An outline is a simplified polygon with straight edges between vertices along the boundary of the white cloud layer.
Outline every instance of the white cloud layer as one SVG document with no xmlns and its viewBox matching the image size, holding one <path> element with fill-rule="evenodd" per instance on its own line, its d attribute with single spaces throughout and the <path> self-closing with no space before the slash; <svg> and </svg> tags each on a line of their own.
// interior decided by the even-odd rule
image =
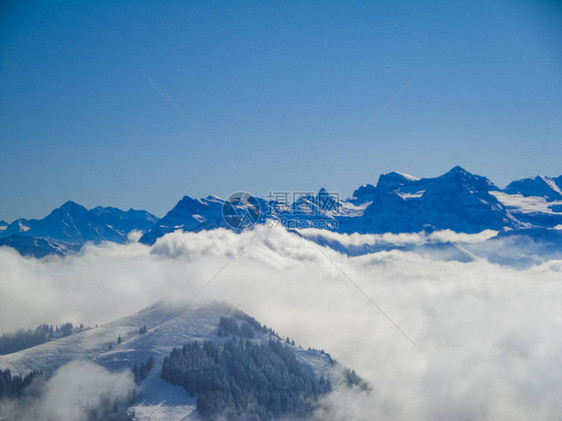
<svg viewBox="0 0 562 421">
<path fill-rule="evenodd" d="M 492 230 L 485 230 L 477 234 L 457 233 L 451 230 L 442 230 L 429 233 L 422 232 L 416 233 L 404 233 L 362 234 L 356 233 L 348 234 L 313 228 L 307 228 L 299 231 L 305 238 L 323 239 L 336 241 L 345 246 L 358 246 L 383 244 L 406 245 L 416 245 L 418 246 L 429 243 L 443 243 L 447 242 L 465 244 L 472 244 L 481 242 L 489 239 L 497 235 L 498 231 Z"/>
<path fill-rule="evenodd" d="M 552 260 L 522 271 L 478 259 L 468 263 L 441 260 L 395 250 L 354 257 L 346 256 L 278 228 L 259 227 L 239 235 L 225 230 L 196 233 L 174 233 L 163 237 L 151 248 L 139 244 L 90 246 L 77 256 L 37 260 L 24 258 L 6 248 L 0 248 L 0 331 L 62 321 L 102 323 L 127 315 L 160 299 L 190 298 L 205 282 L 221 271 L 196 300 L 220 299 L 233 304 L 306 347 L 323 348 L 370 382 L 374 390 L 367 396 L 346 395 L 346 391 L 337 391 L 324 401 L 318 416 L 323 419 L 473 420 L 490 419 L 558 419 L 561 412 L 562 380 L 562 312 L 562 261 Z M 423 349 L 420 353 L 343 274 L 337 265 Z"/>
</svg>

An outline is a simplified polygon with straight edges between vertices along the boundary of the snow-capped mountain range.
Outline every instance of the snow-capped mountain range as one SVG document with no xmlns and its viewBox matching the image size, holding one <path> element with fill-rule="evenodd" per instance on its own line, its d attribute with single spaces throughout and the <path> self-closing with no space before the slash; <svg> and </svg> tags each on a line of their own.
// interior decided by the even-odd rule
<svg viewBox="0 0 562 421">
<path fill-rule="evenodd" d="M 257 223 L 262 224 L 269 220 L 284 221 L 289 229 L 319 228 L 343 234 L 415 233 L 442 230 L 473 234 L 492 229 L 504 236 L 506 232 L 529 233 L 536 237 L 536 230 L 555 230 L 558 237 L 562 226 L 562 176 L 551 178 L 540 176 L 514 181 L 502 190 L 485 177 L 473 174 L 458 166 L 438 177 L 421 179 L 397 172 L 380 175 L 377 185 L 366 184 L 355 190 L 351 198 L 343 199 L 332 196 L 323 188 L 317 195 L 305 195 L 290 203 L 255 198 L 261 209 Z M 22 254 L 40 257 L 49 254 L 64 254 L 77 250 L 86 242 L 110 241 L 124 243 L 133 230 L 143 233 L 140 242 L 150 245 L 165 234 L 179 230 L 193 232 L 218 228 L 232 228 L 223 217 L 224 200 L 215 196 L 199 199 L 184 196 L 161 220 L 146 211 L 98 207 L 89 210 L 73 202 L 68 202 L 41 220 L 18 219 L 10 224 L 0 221 L 0 244 L 16 248 Z"/>
<path fill-rule="evenodd" d="M 84 207 L 72 201 L 68 201 L 60 207 L 54 210 L 47 216 L 40 220 L 19 219 L 8 225 L 0 226 L 2 236 L 20 235 L 78 244 L 90 241 L 98 242 L 104 240 L 122 243 L 126 241 L 128 233 L 134 230 L 147 230 L 159 219 L 147 211 L 130 209 L 126 211 L 111 207 L 98 207 L 88 210 Z"/>
</svg>

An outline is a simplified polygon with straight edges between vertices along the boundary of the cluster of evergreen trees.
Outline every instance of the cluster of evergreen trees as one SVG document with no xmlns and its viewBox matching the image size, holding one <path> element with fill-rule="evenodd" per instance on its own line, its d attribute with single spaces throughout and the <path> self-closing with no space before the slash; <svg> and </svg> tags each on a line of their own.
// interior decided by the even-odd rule
<svg viewBox="0 0 562 421">
<path fill-rule="evenodd" d="M 330 382 L 322 378 L 318 379 L 308 373 L 297 359 L 293 351 L 279 340 L 272 340 L 263 345 L 242 339 L 232 339 L 219 346 L 207 341 L 201 345 L 195 342 L 173 350 L 170 356 L 166 357 L 162 369 L 162 377 L 171 383 L 181 385 L 192 395 L 197 395 L 197 409 L 204 419 L 214 419 L 218 417 L 264 420 L 286 417 L 291 418 L 304 418 L 310 416 L 314 408 L 314 403 L 320 395 L 327 393 L 331 390 Z"/>
<path fill-rule="evenodd" d="M 24 390 L 36 376 L 44 376 L 40 371 L 34 371 L 24 376 L 16 375 L 11 374 L 10 370 L 0 370 L 0 401 L 4 399 L 16 399 L 22 396 Z"/>
<path fill-rule="evenodd" d="M 141 364 L 139 368 L 135 363 L 133 370 L 133 371 L 135 378 L 135 382 L 138 383 L 145 379 L 152 368 L 154 364 L 154 360 L 151 356 L 146 362 L 142 363 Z"/>
<path fill-rule="evenodd" d="M 355 371 L 348 368 L 344 368 L 342 367 L 344 371 L 343 372 L 344 380 L 347 387 L 351 388 L 356 387 L 363 391 L 370 391 L 371 389 L 368 383 L 363 380 L 359 375 L 357 375 Z M 340 365 L 337 361 L 335 364 Z"/>
<path fill-rule="evenodd" d="M 255 337 L 256 332 L 263 332 L 275 337 L 279 338 L 279 335 L 273 330 L 264 325 L 263 326 L 253 318 L 243 313 L 237 314 L 244 321 L 240 326 L 236 318 L 232 317 L 221 317 L 219 322 L 217 334 L 222 337 L 233 335 L 239 336 L 250 339 Z"/>
<path fill-rule="evenodd" d="M 230 335 L 230 334 L 239 336 L 250 339 L 254 338 L 255 334 L 254 329 L 249 323 L 245 322 L 240 326 L 235 318 L 231 318 L 225 317 L 221 317 L 219 324 L 217 335 L 223 337 Z"/>
<path fill-rule="evenodd" d="M 82 324 L 79 328 L 75 328 L 72 323 L 65 323 L 59 326 L 56 326 L 44 324 L 39 325 L 36 329 L 21 330 L 11 333 L 5 333 L 0 336 L 0 355 L 8 354 L 42 344 L 56 338 L 65 337 L 86 329 Z"/>
</svg>

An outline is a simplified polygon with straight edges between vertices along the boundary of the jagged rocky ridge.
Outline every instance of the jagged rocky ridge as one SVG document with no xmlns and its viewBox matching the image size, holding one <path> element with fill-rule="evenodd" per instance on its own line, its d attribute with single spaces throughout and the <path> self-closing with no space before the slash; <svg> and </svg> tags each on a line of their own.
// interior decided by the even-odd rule
<svg viewBox="0 0 562 421">
<path fill-rule="evenodd" d="M 68 201 L 44 218 L 39 220 L 18 219 L 10 224 L 0 225 L 0 245 L 6 245 L 17 249 L 21 254 L 42 257 L 49 254 L 63 255 L 77 251 L 87 242 L 98 243 L 102 241 L 109 241 L 119 243 L 126 242 L 129 234 L 133 231 L 145 232 L 157 222 L 158 218 L 146 211 L 132 209 L 125 211 L 116 208 L 99 206 L 89 210 L 73 201 Z"/>
</svg>

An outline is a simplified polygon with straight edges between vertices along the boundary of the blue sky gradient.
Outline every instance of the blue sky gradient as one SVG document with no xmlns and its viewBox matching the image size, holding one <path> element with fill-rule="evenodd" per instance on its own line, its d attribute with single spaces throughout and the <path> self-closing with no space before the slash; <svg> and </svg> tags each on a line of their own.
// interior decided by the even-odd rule
<svg viewBox="0 0 562 421">
<path fill-rule="evenodd" d="M 90 207 L 98 205 L 141 208 L 162 216 L 185 194 L 196 197 L 214 194 L 224 197 L 241 189 L 264 197 L 269 190 L 317 190 L 322 186 L 348 197 L 359 184 L 376 183 L 379 174 L 395 170 L 419 176 L 436 176 L 457 165 L 486 176 L 501 187 L 511 180 L 539 174 L 553 176 L 562 175 L 562 6 L 556 1 L 426 2 L 224 2 L 210 1 L 178 2 L 31 1 L 2 3 L 0 11 L 0 219 L 39 218 L 69 199 Z M 194 126 L 149 83 L 142 73 L 146 72 L 249 176 L 245 177 Z M 415 79 L 370 125 L 315 178 L 315 174 L 361 126 L 414 75 Z"/>
</svg>

